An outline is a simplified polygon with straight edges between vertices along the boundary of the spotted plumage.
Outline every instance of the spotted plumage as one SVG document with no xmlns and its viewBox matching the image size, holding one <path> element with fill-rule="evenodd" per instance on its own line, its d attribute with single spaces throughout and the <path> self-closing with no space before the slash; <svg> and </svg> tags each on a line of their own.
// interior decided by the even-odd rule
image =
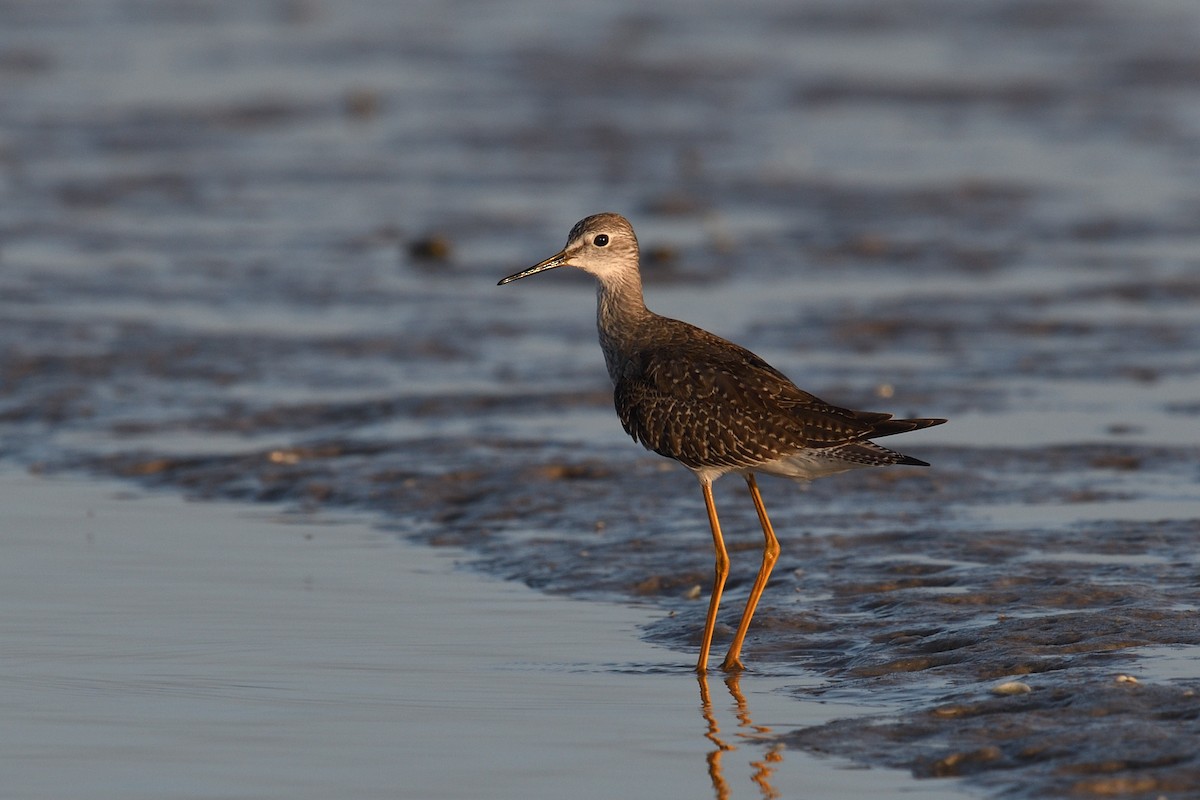
<svg viewBox="0 0 1200 800">
<path fill-rule="evenodd" d="M 617 413 L 627 433 L 650 450 L 674 459 L 693 470 L 706 470 L 714 473 L 753 470 L 799 479 L 810 479 L 859 467 L 899 464 L 922 465 L 926 463 L 879 446 L 869 439 L 937 424 L 933 419 L 894 420 L 890 414 L 854 411 L 834 406 L 796 387 L 783 374 L 746 349 L 681 321 L 658 317 L 654 335 L 642 335 L 638 345 L 617 355 L 614 397 Z"/>
<path fill-rule="evenodd" d="M 786 376 L 748 350 L 688 323 L 656 315 L 644 306 L 637 239 L 627 219 L 608 212 L 583 219 L 574 226 L 562 251 L 537 265 L 501 280 L 503 284 L 563 265 L 576 267 L 597 278 L 597 324 L 600 342 L 614 390 L 614 404 L 624 430 L 646 448 L 677 461 L 694 472 L 702 486 L 717 555 L 716 576 L 697 670 L 704 673 L 719 603 L 729 565 L 711 492 L 711 483 L 725 473 L 738 472 L 746 478 L 766 539 L 763 562 L 722 669 L 741 670 L 740 650 L 756 606 L 779 550 L 754 477 L 756 472 L 806 480 L 862 467 L 929 464 L 878 445 L 872 439 L 944 423 L 944 419 L 895 419 L 888 413 L 855 411 L 831 405 L 798 388 Z"/>
</svg>

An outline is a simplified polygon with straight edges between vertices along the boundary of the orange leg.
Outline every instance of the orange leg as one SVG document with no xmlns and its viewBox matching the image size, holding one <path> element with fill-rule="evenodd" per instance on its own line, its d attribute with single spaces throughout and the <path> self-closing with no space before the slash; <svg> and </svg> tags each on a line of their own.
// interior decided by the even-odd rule
<svg viewBox="0 0 1200 800">
<path fill-rule="evenodd" d="M 740 652 L 758 603 L 780 553 L 780 547 L 767 514 L 753 474 L 748 472 L 745 477 L 758 515 L 765 539 L 762 563 L 748 599 L 744 612 L 729 650 L 721 668 L 727 672 L 742 670 L 744 666 L 740 659 Z"/>
<path fill-rule="evenodd" d="M 723 539 L 712 494 L 711 481 L 702 479 L 701 484 L 713 538 L 716 558 L 714 583 L 707 614 L 700 654 L 696 669 L 699 674 L 706 673 L 708 657 L 723 589 L 729 572 L 730 562 Z"/>
<path fill-rule="evenodd" d="M 705 736 L 716 747 L 708 753 L 706 760 L 710 778 L 717 800 L 728 800 L 731 794 L 728 782 L 723 774 L 721 759 L 725 752 L 733 751 L 738 748 L 721 738 L 719 724 L 712 707 L 706 674 L 702 672 L 698 675 L 701 698 L 701 713 L 707 725 Z"/>
</svg>

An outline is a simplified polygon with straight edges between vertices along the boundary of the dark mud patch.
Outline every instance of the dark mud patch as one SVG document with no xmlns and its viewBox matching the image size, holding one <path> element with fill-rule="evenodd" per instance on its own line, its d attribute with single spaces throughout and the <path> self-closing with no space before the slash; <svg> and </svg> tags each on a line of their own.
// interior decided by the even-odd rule
<svg viewBox="0 0 1200 800">
<path fill-rule="evenodd" d="M 912 770 L 917 777 L 971 776 L 977 784 L 1010 795 L 1014 782 L 1033 788 L 1033 795 L 1051 797 L 1191 797 L 1200 783 L 1200 764 L 1193 745 L 1200 732 L 1200 691 L 1196 680 L 1165 685 L 1144 685 L 1128 676 L 1110 674 L 1084 679 L 1074 677 L 1051 686 L 1018 684 L 1025 692 L 991 697 L 982 690 L 951 694 L 939 705 L 896 721 L 869 719 L 846 720 L 784 736 L 789 744 L 820 752 L 858 751 L 864 760 Z"/>
</svg>

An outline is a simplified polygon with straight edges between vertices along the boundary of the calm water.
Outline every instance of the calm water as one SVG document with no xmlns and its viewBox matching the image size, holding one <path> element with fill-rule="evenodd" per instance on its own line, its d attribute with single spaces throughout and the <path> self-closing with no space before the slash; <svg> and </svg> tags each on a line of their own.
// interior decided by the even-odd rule
<svg viewBox="0 0 1200 800">
<path fill-rule="evenodd" d="M 580 615 L 596 614 L 599 629 L 534 669 L 576 746 L 595 757 L 591 704 L 639 710 L 644 690 L 687 720 L 667 725 L 702 793 L 712 791 L 692 663 L 713 559 L 693 478 L 631 445 L 618 426 L 595 337 L 592 287 L 581 277 L 557 273 L 498 289 L 495 280 L 554 253 L 577 218 L 603 209 L 626 213 L 640 232 L 649 305 L 746 344 L 827 401 L 952 421 L 905 438 L 901 449 L 935 466 L 834 477 L 806 488 L 764 480 L 764 495 L 785 549 L 745 652 L 755 670 L 741 684 L 761 741 L 739 755 L 895 767 L 883 780 L 925 792 L 950 775 L 979 795 L 1183 796 L 1200 784 L 1196 739 L 1196 534 L 1200 527 L 1200 81 L 1200 10 L 1192 2 L 1011 2 L 640 4 L 297 2 L 51 2 L 0 5 L 0 453 L 10 465 L 153 487 L 209 501 L 265 502 L 318 523 L 329 567 L 366 563 L 354 542 L 374 541 L 369 567 L 395 577 L 348 630 L 381 650 L 338 658 L 376 699 L 390 691 L 397 619 L 416 618 L 453 633 L 387 561 L 443 547 L 538 609 L 546 647 Z M 735 560 L 718 650 L 748 588 L 760 536 L 745 492 L 732 480 L 716 491 Z M 485 684 L 523 671 L 480 655 L 474 622 L 437 653 L 465 646 Z M 362 729 L 329 774 L 350 776 L 385 741 Z M 188 539 L 250 534 L 246 516 L 181 531 L 157 565 Z M 339 693 L 334 671 L 283 688 L 290 704 Z M 221 654 L 253 690 L 270 664 L 240 649 Z M 585 768 L 565 758 L 546 786 L 574 786 Z M 322 647 L 300 637 L 288 643 L 289 663 L 320 657 Z M 119 614 L 106 615 L 97 641 L 119 642 Z M 168 672 L 212 654 L 183 645 Z M 263 549 L 296 533 L 270 524 L 259 535 Z M 327 521 L 368 514 L 376 533 Z M 649 730 L 670 715 L 658 706 L 630 730 Z M 150 579 L 135 560 L 120 568 L 133 585 Z M 206 624 L 221 628 L 237 610 L 218 605 Z M 658 753 L 653 734 L 618 752 Z M 14 601 L 52 584 L 13 582 Z M 1019 696 L 992 693 L 1011 679 L 1031 687 Z M 736 701 L 716 682 L 713 712 Z"/>
<path fill-rule="evenodd" d="M 13 797 L 288 797 L 553 798 L 569 785 L 578 796 L 755 796 L 772 790 L 782 796 L 961 796 L 953 783 L 919 788 L 902 772 L 853 769 L 843 760 L 784 750 L 772 734 L 863 710 L 853 704 L 797 701 L 784 692 L 796 678 L 748 676 L 732 690 L 714 677 L 706 701 L 675 653 L 641 642 L 638 631 L 656 611 L 546 597 L 515 584 L 488 580 L 452 569 L 453 554 L 406 544 L 353 517 L 295 517 L 222 503 L 191 504 L 172 497 L 132 495 L 114 483 L 34 478 L 6 472 L 0 478 L 6 517 L 0 579 L 5 603 L 3 693 L 5 795 Z"/>
</svg>

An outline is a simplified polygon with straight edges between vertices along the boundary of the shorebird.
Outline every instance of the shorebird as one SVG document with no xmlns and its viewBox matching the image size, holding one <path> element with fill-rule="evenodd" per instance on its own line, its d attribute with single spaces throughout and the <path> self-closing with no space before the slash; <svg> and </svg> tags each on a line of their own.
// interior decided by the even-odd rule
<svg viewBox="0 0 1200 800">
<path fill-rule="evenodd" d="M 894 465 L 930 466 L 925 462 L 884 448 L 871 439 L 939 425 L 947 420 L 930 418 L 894 419 L 892 414 L 851 410 L 831 405 L 798 388 L 790 379 L 749 350 L 695 326 L 651 312 L 644 303 L 637 238 L 629 221 L 616 213 L 602 213 L 580 220 L 571 230 L 565 247 L 549 259 L 500 280 L 498 286 L 565 265 L 590 273 L 597 281 L 597 323 L 600 344 L 614 389 L 614 404 L 624 430 L 645 448 L 675 460 L 693 472 L 701 486 L 716 554 L 715 573 L 696 671 L 705 674 L 719 607 L 730 564 L 712 494 L 712 482 L 730 472 L 744 476 L 765 538 L 762 562 L 721 670 L 731 673 L 745 669 L 739 656 L 754 613 L 781 549 L 757 487 L 756 472 L 805 481 L 858 468 Z"/>
</svg>

